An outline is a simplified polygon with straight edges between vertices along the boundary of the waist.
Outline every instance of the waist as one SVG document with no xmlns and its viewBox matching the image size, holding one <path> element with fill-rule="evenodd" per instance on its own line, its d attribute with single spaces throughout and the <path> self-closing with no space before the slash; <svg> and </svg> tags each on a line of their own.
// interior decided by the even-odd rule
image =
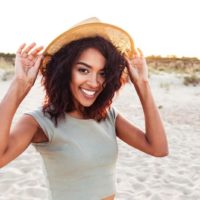
<svg viewBox="0 0 200 200">
<path fill-rule="evenodd" d="M 60 180 L 56 179 L 50 181 L 49 184 L 50 189 L 52 193 L 53 199 L 57 199 L 62 200 L 62 197 L 64 197 L 63 200 L 66 199 L 81 200 L 79 199 L 86 200 L 97 200 L 104 199 L 104 197 L 108 197 L 112 194 L 114 194 L 116 189 L 115 184 L 115 173 L 112 172 L 111 174 L 101 175 L 102 174 L 89 175 L 87 176 L 85 175 L 81 177 L 77 178 L 67 177 Z M 108 200 L 112 200 L 110 197 Z"/>
<path fill-rule="evenodd" d="M 102 199 L 103 200 L 115 200 L 115 194 L 114 194 L 110 196 Z"/>
</svg>

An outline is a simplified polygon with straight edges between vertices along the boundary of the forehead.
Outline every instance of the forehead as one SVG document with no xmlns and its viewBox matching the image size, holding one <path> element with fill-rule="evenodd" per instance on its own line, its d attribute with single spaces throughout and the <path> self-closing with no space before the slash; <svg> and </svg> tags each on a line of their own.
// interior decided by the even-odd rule
<svg viewBox="0 0 200 200">
<path fill-rule="evenodd" d="M 100 51 L 94 48 L 87 48 L 89 49 L 85 49 L 80 55 L 77 60 L 77 62 L 83 62 L 93 67 L 94 66 L 96 66 L 100 68 L 104 68 L 106 61 L 105 57 L 102 55 Z"/>
</svg>

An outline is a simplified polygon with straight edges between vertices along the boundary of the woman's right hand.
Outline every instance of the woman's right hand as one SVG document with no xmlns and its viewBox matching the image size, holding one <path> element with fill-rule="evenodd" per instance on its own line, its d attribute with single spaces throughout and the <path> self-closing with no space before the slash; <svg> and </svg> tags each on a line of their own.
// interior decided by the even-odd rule
<svg viewBox="0 0 200 200">
<path fill-rule="evenodd" d="M 40 64 L 42 60 L 43 56 L 40 51 L 44 48 L 42 46 L 36 47 L 36 45 L 37 44 L 33 43 L 27 46 L 24 42 L 19 48 L 16 54 L 15 65 L 15 78 L 22 81 L 27 84 L 33 85 L 36 79 L 39 69 Z"/>
</svg>

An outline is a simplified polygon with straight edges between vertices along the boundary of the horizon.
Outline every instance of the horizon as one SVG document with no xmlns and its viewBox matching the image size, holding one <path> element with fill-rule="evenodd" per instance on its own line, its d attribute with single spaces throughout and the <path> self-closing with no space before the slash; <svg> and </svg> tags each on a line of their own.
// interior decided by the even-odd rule
<svg viewBox="0 0 200 200">
<path fill-rule="evenodd" d="M 34 41 L 39 45 L 47 46 L 52 40 L 70 27 L 79 22 L 90 17 L 95 16 L 99 18 L 104 22 L 116 25 L 124 29 L 132 36 L 136 46 L 143 50 L 145 56 L 158 55 L 164 57 L 170 56 L 183 57 L 193 57 L 200 58 L 200 31 L 198 27 L 200 16 L 198 9 L 198 0 L 169 0 L 164 2 L 157 0 L 132 0 L 131 5 L 129 0 L 124 0 L 122 5 L 121 1 L 111 0 L 105 4 L 92 0 L 86 0 L 82 2 L 74 0 L 67 3 L 63 0 L 42 1 L 36 0 L 32 1 L 20 0 L 16 1 L 8 0 L 0 2 L 2 10 L 0 14 L 1 25 L 0 52 L 5 53 L 15 53 L 19 45 L 24 42 L 29 43 Z"/>
<path fill-rule="evenodd" d="M 145 55 L 145 58 L 156 58 L 154 59 L 159 58 L 163 59 L 162 58 L 177 59 L 198 59 L 196 60 L 200 61 L 200 58 L 193 56 L 183 56 L 179 57 L 181 56 L 171 55 L 163 55 L 165 56 L 161 55 L 157 55 L 151 54 L 153 55 Z M 7 52 L 8 53 L 2 52 L 0 52 L 0 57 L 3 57 L 10 56 L 8 57 L 13 56 L 17 55 L 15 53 L 11 53 Z"/>
</svg>

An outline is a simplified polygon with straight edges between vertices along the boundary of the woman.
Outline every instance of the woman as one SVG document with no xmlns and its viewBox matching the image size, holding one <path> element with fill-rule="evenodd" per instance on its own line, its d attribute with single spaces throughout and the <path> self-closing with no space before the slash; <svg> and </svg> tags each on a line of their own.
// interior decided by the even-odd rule
<svg viewBox="0 0 200 200">
<path fill-rule="evenodd" d="M 115 194 L 115 169 L 117 157 L 117 137 L 133 147 L 153 156 L 166 156 L 168 152 L 167 142 L 163 125 L 152 95 L 148 80 L 148 72 L 146 63 L 141 51 L 133 48 L 131 37 L 123 30 L 112 25 L 90 21 L 76 26 L 62 34 L 51 43 L 41 55 L 42 47 L 36 47 L 35 43 L 28 45 L 23 44 L 17 52 L 15 65 L 16 73 L 8 91 L 0 105 L 0 166 L 2 167 L 22 153 L 32 143 L 40 153 L 44 161 L 51 194 L 53 200 L 79 199 L 92 200 L 114 200 Z M 140 99 L 145 114 L 145 133 L 127 120 L 111 106 L 113 97 L 127 78 L 124 73 L 126 69 Z M 24 114 L 11 131 L 10 129 L 13 117 L 18 107 L 33 85 L 38 73 L 40 67 L 43 76 L 42 83 L 45 89 L 46 94 L 43 106 L 32 112 Z M 115 38 L 111 37 L 114 31 Z M 119 43 L 122 38 L 124 43 Z M 109 27 L 112 31 L 107 32 Z"/>
</svg>

